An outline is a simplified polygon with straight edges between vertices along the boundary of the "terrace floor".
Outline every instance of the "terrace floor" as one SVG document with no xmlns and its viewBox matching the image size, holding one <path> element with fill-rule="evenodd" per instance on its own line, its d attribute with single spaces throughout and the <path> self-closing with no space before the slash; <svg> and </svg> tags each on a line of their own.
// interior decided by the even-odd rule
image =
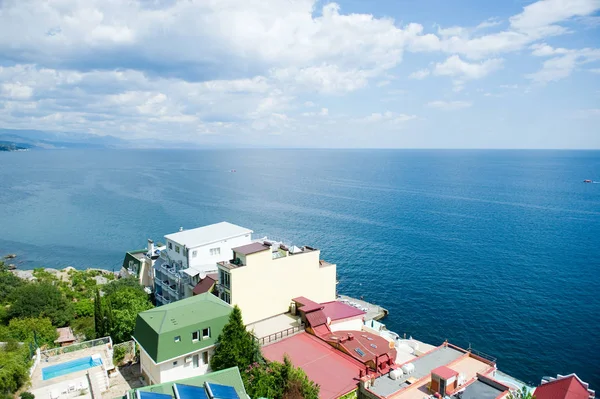
<svg viewBox="0 0 600 399">
<path fill-rule="evenodd" d="M 141 379 L 140 365 L 138 362 L 127 366 L 120 367 L 110 374 L 109 380 L 110 382 L 110 387 L 108 391 L 102 393 L 102 399 L 111 399 L 123 396 L 129 390 L 146 386 Z"/>
<path fill-rule="evenodd" d="M 300 326 L 300 316 L 293 316 L 289 313 L 285 313 L 247 325 L 247 329 L 250 331 L 254 330 L 254 335 L 260 339 L 286 330 L 291 328 Z"/>
</svg>

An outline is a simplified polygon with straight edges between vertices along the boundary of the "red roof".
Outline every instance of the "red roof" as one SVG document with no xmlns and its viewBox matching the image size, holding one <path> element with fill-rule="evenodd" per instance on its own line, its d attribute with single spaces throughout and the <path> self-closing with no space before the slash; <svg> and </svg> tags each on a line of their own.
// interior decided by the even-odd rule
<svg viewBox="0 0 600 399">
<path fill-rule="evenodd" d="M 334 346 L 338 346 L 355 359 L 364 364 L 378 358 L 378 365 L 383 361 L 391 360 L 395 361 L 397 353 L 395 349 L 390 348 L 390 342 L 378 335 L 363 331 L 336 331 L 320 337 Z"/>
<path fill-rule="evenodd" d="M 293 299 L 292 300 L 300 305 L 299 310 L 305 313 L 308 313 L 313 311 L 318 310 L 323 308 L 323 305 L 317 303 L 309 299 L 302 296 Z"/>
<path fill-rule="evenodd" d="M 436 375 L 440 377 L 445 380 L 447 380 L 460 374 L 456 371 L 446 366 L 441 366 L 434 369 L 433 369 L 431 373 Z"/>
<path fill-rule="evenodd" d="M 301 333 L 261 348 L 263 356 L 270 361 L 283 362 L 284 353 L 288 355 L 293 365 L 302 368 L 310 379 L 320 385 L 319 399 L 335 399 L 357 388 L 358 380 L 362 366 L 319 339 L 306 333 Z"/>
<path fill-rule="evenodd" d="M 248 255 L 270 249 L 270 247 L 266 246 L 261 243 L 257 242 L 253 243 L 238 247 L 231 249 L 235 252 L 244 255 Z"/>
<path fill-rule="evenodd" d="M 210 291 L 218 279 L 217 274 L 209 274 L 196 285 L 193 290 L 193 295 L 196 295 L 204 293 Z"/>
<path fill-rule="evenodd" d="M 313 328 L 327 323 L 327 318 L 322 310 L 318 310 L 313 312 L 306 314 L 306 318 L 308 322 L 309 325 Z"/>
<path fill-rule="evenodd" d="M 588 399 L 590 396 L 588 389 L 577 376 L 571 375 L 548 382 L 537 387 L 534 393 L 535 399 Z"/>
<path fill-rule="evenodd" d="M 325 315 L 331 319 L 332 321 L 337 320 L 349 318 L 358 316 L 362 316 L 366 314 L 365 312 L 357 308 L 341 302 L 337 301 L 333 301 L 331 302 L 327 302 L 322 304 Z"/>
<path fill-rule="evenodd" d="M 60 336 L 53 342 L 57 343 L 74 342 L 76 339 L 72 330 L 70 327 L 64 327 L 62 328 L 57 328 L 56 330 Z"/>
</svg>

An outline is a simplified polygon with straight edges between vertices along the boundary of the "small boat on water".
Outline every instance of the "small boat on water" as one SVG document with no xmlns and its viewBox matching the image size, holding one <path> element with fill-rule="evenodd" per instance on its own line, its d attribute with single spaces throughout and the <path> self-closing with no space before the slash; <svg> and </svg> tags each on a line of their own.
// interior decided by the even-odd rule
<svg viewBox="0 0 600 399">
<path fill-rule="evenodd" d="M 594 181 L 587 179 L 582 182 L 586 183 L 591 183 Z"/>
</svg>

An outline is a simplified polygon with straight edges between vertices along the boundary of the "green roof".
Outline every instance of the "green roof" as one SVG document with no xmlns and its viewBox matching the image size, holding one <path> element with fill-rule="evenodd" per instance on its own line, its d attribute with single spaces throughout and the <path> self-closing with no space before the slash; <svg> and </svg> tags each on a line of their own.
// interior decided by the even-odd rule
<svg viewBox="0 0 600 399">
<path fill-rule="evenodd" d="M 132 261 L 136 264 L 138 265 L 138 270 L 141 263 L 141 262 L 138 258 L 133 255 L 135 254 L 144 253 L 148 250 L 144 249 L 139 249 L 141 250 L 128 251 L 125 255 L 122 266 L 126 269 L 129 269 L 129 262 Z"/>
<path fill-rule="evenodd" d="M 188 298 L 142 312 L 137 317 L 134 337 L 156 364 L 167 360 L 214 345 L 218 336 L 227 322 L 232 307 L 211 293 L 206 293 Z M 192 336 L 193 331 L 201 331 L 206 328 L 210 328 L 210 337 L 193 341 Z"/>
<path fill-rule="evenodd" d="M 206 382 L 230 386 L 234 388 L 240 397 L 242 399 L 249 398 L 245 390 L 241 376 L 237 367 L 230 368 L 214 372 L 199 376 L 192 377 L 185 379 L 144 387 L 137 389 L 133 389 L 127 392 L 127 396 L 132 399 L 135 399 L 135 391 L 139 390 L 141 391 L 167 394 L 174 397 L 174 393 L 172 388 L 175 383 L 196 386 L 202 386 Z"/>
</svg>

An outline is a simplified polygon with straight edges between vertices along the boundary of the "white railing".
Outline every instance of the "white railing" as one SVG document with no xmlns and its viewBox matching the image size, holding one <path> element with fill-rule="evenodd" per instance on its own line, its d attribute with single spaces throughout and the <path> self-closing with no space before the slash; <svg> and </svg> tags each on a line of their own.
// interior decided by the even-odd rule
<svg viewBox="0 0 600 399">
<path fill-rule="evenodd" d="M 112 341 L 111 337 L 105 337 L 97 339 L 74 344 L 68 346 L 49 349 L 44 351 L 41 351 L 41 355 L 48 357 L 55 356 L 60 354 L 69 353 L 88 348 L 105 345 L 110 345 L 112 348 Z"/>
</svg>

